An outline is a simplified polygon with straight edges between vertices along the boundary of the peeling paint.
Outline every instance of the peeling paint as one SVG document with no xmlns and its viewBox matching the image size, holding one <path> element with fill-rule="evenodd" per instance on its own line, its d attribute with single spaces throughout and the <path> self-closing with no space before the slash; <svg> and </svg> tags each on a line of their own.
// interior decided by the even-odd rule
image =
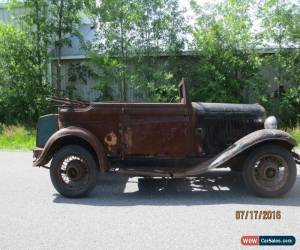
<svg viewBox="0 0 300 250">
<path fill-rule="evenodd" d="M 104 139 L 104 140 L 108 147 L 108 150 L 111 151 L 113 146 L 117 145 L 118 138 L 117 137 L 115 133 L 114 132 L 110 132 L 112 133 L 107 134 Z"/>
</svg>

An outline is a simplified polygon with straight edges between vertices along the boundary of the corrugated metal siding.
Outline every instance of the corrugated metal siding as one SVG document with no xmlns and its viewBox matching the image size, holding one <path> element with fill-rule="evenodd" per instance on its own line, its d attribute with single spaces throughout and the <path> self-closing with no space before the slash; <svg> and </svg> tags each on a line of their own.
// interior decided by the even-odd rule
<svg viewBox="0 0 300 250">
<path fill-rule="evenodd" d="M 68 60 L 66 61 L 62 61 L 62 66 L 61 70 L 62 78 L 61 87 L 63 91 L 67 91 L 68 86 L 69 87 L 74 87 L 74 96 L 79 97 L 84 100 L 93 101 L 97 100 L 101 94 L 101 92 L 94 89 L 97 82 L 96 80 L 92 78 L 88 78 L 86 79 L 86 83 L 79 80 L 74 81 L 74 82 L 69 80 L 69 76 L 70 64 L 73 63 L 77 63 L 81 61 L 79 60 Z M 56 83 L 56 64 L 54 60 L 51 67 L 52 73 L 52 82 L 55 87 Z"/>
<path fill-rule="evenodd" d="M 61 86 L 62 90 L 67 92 L 67 88 L 70 87 L 75 89 L 73 93 L 75 97 L 79 97 L 84 100 L 93 101 L 101 101 L 101 91 L 96 89 L 97 84 L 99 84 L 99 80 L 91 77 L 86 79 L 86 83 L 78 79 L 74 82 L 69 80 L 70 72 L 70 66 L 71 64 L 83 62 L 84 60 L 80 60 L 62 60 L 62 70 L 61 68 L 62 79 Z M 138 102 L 145 101 L 144 96 L 148 96 L 145 90 L 137 90 L 132 86 L 128 85 L 127 88 L 127 100 L 130 102 Z M 120 95 L 121 83 L 116 82 L 111 80 L 110 84 L 111 92 L 113 100 L 120 100 Z M 54 59 L 52 62 L 51 69 L 52 73 L 51 77 L 53 85 L 56 86 L 56 62 Z"/>
<path fill-rule="evenodd" d="M 75 88 L 74 94 L 82 99 L 92 101 L 101 101 L 101 92 L 95 89 L 95 86 L 100 82 L 96 79 L 90 78 L 86 79 L 86 83 L 79 80 L 72 82 L 69 81 L 69 74 L 70 64 L 79 63 L 84 61 L 87 59 L 75 60 L 64 60 L 62 63 L 62 89 L 66 90 L 68 86 L 74 86 Z M 266 80 L 268 85 L 267 89 L 265 94 L 269 94 L 274 92 L 278 87 L 277 83 L 275 83 L 274 79 L 276 70 L 269 66 L 265 66 L 261 68 L 261 75 L 262 79 Z M 147 90 L 138 90 L 133 87 L 135 86 L 127 86 L 127 100 L 130 102 L 138 102 L 145 101 L 147 94 Z M 112 89 L 112 93 L 113 100 L 120 100 L 120 95 L 121 83 L 110 81 L 110 88 Z M 251 95 L 252 90 L 248 89 L 244 89 L 241 93 L 243 96 L 248 97 L 248 102 L 252 102 L 257 101 Z M 52 63 L 52 80 L 55 85 L 55 60 Z M 294 85 L 293 84 L 285 80 L 283 83 L 286 89 Z M 193 81 L 189 83 L 193 86 Z"/>
</svg>

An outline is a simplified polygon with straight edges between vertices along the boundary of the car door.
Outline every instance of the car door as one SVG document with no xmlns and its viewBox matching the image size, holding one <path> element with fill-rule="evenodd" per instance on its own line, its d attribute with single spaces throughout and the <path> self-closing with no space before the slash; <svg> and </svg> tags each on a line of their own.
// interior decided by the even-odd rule
<svg viewBox="0 0 300 250">
<path fill-rule="evenodd" d="M 128 157 L 139 156 L 143 156 L 169 158 L 181 158 L 187 155 L 190 149 L 191 128 L 190 127 L 190 116 L 188 106 L 180 103 L 172 104 L 153 103 L 151 104 L 127 104 L 124 109 L 123 116 L 123 141 L 124 139 L 123 155 Z"/>
</svg>

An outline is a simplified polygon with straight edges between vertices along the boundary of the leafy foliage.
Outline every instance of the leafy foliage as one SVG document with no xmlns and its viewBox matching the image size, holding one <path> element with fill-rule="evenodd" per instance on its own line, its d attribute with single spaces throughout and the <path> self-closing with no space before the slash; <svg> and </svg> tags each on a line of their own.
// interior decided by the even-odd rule
<svg viewBox="0 0 300 250">
<path fill-rule="evenodd" d="M 266 0 L 261 3 L 260 11 L 258 14 L 262 21 L 262 30 L 259 37 L 263 46 L 268 46 L 270 43 L 275 49 L 275 53 L 270 54 L 264 58 L 264 65 L 269 65 L 275 70 L 274 81 L 276 85 L 276 92 L 272 95 L 264 95 L 266 105 L 268 106 L 270 110 L 280 118 L 281 125 L 285 127 L 287 126 L 296 127 L 297 116 L 300 114 L 299 106 L 300 74 L 300 5 L 297 1 L 287 0 L 282 1 L 276 0 Z"/>
<path fill-rule="evenodd" d="M 80 36 L 80 34 L 78 31 L 78 27 L 81 20 L 80 14 L 84 7 L 84 0 L 49 0 L 48 3 L 48 16 L 47 20 L 48 26 L 48 34 L 47 34 L 52 42 L 53 47 L 55 47 L 56 62 L 56 72 L 55 76 L 57 92 L 59 94 L 62 89 L 61 88 L 62 75 L 61 70 L 62 64 L 61 66 L 62 50 L 63 46 L 72 46 L 70 37 L 73 35 Z"/>
<path fill-rule="evenodd" d="M 81 20 L 80 14 L 84 9 L 86 4 L 88 5 L 90 1 L 86 0 L 27 0 L 21 1 L 15 0 L 11 0 L 11 7 L 23 5 L 26 10 L 25 14 L 20 16 L 19 20 L 22 24 L 22 26 L 26 32 L 28 38 L 34 44 L 34 57 L 39 68 L 39 81 L 45 81 L 48 73 L 48 65 L 50 57 L 50 48 L 55 48 L 54 52 L 52 56 L 56 56 L 56 71 L 53 75 L 54 80 L 51 84 L 56 85 L 56 91 L 58 95 L 62 94 L 61 89 L 61 81 L 62 77 L 61 66 L 61 53 L 63 46 L 71 46 L 71 36 L 75 35 L 75 36 L 80 37 L 80 33 L 78 31 L 78 27 Z"/>
<path fill-rule="evenodd" d="M 36 120 L 39 116 L 47 110 L 47 103 L 44 97 L 50 94 L 51 89 L 45 81 L 40 82 L 38 77 L 40 73 L 40 69 L 38 64 L 36 64 L 35 49 L 32 43 L 28 39 L 25 33 L 17 30 L 11 26 L 2 24 L 0 27 L 0 107 L 0 122 L 15 123 L 20 122 L 29 123 Z"/>
<path fill-rule="evenodd" d="M 300 127 L 298 127 L 294 129 L 287 132 L 291 132 L 290 133 L 294 138 L 296 141 L 298 145 L 298 148 L 300 148 Z"/>
<path fill-rule="evenodd" d="M 17 6 L 17 7 L 22 5 L 26 10 L 24 14 L 19 17 L 19 22 L 25 35 L 28 40 L 28 43 L 32 45 L 31 52 L 31 59 L 33 64 L 36 65 L 37 71 L 35 76 L 41 83 L 47 81 L 48 68 L 49 58 L 48 51 L 48 47 L 50 43 L 49 38 L 49 29 L 47 19 L 47 0 L 26 0 L 23 2 L 12 0 L 11 3 L 11 7 Z"/>
<path fill-rule="evenodd" d="M 61 94 L 61 48 L 65 45 L 70 46 L 70 34 L 76 33 L 78 24 L 80 20 L 79 12 L 83 9 L 83 1 L 77 0 L 72 1 L 56 0 L 27 0 L 21 1 L 11 0 L 9 7 L 11 8 L 23 6 L 26 11 L 18 19 L 20 25 L 15 28 L 9 25 L 1 25 L 0 30 L 0 103 L 2 107 L 0 111 L 0 122 L 13 123 L 21 122 L 24 123 L 34 123 L 40 115 L 49 112 L 49 105 L 46 100 L 46 97 L 54 93 L 48 78 L 48 66 L 50 62 L 50 52 L 49 48 L 54 47 L 58 48 L 58 55 L 56 77 L 57 94 Z"/>
<path fill-rule="evenodd" d="M 282 126 L 287 127 L 296 127 L 297 123 L 299 123 L 300 121 L 300 86 L 292 88 L 291 88 L 284 94 L 280 103 L 279 110 L 279 116 L 281 120 L 282 124 Z"/>
<path fill-rule="evenodd" d="M 99 77 L 100 82 L 98 86 L 111 98 L 113 94 L 109 94 L 110 89 L 107 87 L 113 83 L 120 83 L 118 98 L 120 100 L 126 100 L 128 97 L 128 89 L 135 93 L 136 97 L 140 95 L 140 99 L 157 101 L 162 99 L 173 100 L 168 98 L 172 93 L 175 85 L 179 82 L 173 62 L 184 47 L 184 42 L 183 35 L 187 26 L 183 17 L 182 13 L 178 8 L 178 2 L 175 0 L 162 0 L 148 1 L 144 0 L 126 1 L 114 0 L 112 1 L 101 1 L 100 5 L 94 15 L 95 21 L 99 24 L 97 36 L 92 46 L 92 53 L 91 57 L 98 66 L 103 70 Z M 169 57 L 167 61 L 160 60 L 166 53 Z M 145 91 L 138 91 L 141 89 L 146 90 L 146 95 L 144 95 Z M 101 56 L 97 56 L 100 52 Z"/>
<path fill-rule="evenodd" d="M 220 4 L 206 6 L 205 11 L 193 3 L 194 8 L 198 16 L 194 31 L 195 46 L 199 53 L 201 61 L 198 67 L 198 78 L 199 84 L 193 86 L 193 99 L 205 101 L 218 102 L 239 102 L 248 101 L 243 98 L 242 91 L 248 88 L 253 94 L 260 90 L 259 71 L 259 67 L 261 64 L 261 59 L 254 51 L 254 45 L 251 39 L 251 30 L 252 24 L 249 15 L 249 11 L 250 5 L 248 1 L 242 1 L 230 0 Z"/>
</svg>

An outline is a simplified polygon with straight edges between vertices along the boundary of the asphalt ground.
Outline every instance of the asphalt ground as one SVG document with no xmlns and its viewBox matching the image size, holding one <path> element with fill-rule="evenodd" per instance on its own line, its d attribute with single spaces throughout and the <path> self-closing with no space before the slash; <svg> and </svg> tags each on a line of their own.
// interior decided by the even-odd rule
<svg viewBox="0 0 300 250">
<path fill-rule="evenodd" d="M 130 178 L 110 176 L 99 176 L 97 187 L 88 198 L 78 199 L 67 199 L 58 194 L 51 184 L 48 170 L 31 166 L 32 158 L 31 152 L 16 152 L 0 151 L 1 176 L 0 183 L 0 249 L 144 249 L 265 249 L 262 247 L 246 247 L 241 245 L 240 240 L 242 235 L 292 235 L 296 237 L 296 245 L 287 249 L 300 249 L 299 243 L 300 239 L 300 170 L 298 165 L 298 174 L 295 186 L 286 196 L 276 199 L 266 199 L 256 197 L 246 191 L 240 175 L 229 171 L 225 169 L 212 171 L 198 178 L 168 181 L 160 180 L 154 180 L 152 186 L 143 186 L 138 178 Z M 268 220 L 236 220 L 236 210 L 261 211 L 280 211 L 281 218 Z M 269 250 L 275 247 L 264 247 Z"/>
</svg>

